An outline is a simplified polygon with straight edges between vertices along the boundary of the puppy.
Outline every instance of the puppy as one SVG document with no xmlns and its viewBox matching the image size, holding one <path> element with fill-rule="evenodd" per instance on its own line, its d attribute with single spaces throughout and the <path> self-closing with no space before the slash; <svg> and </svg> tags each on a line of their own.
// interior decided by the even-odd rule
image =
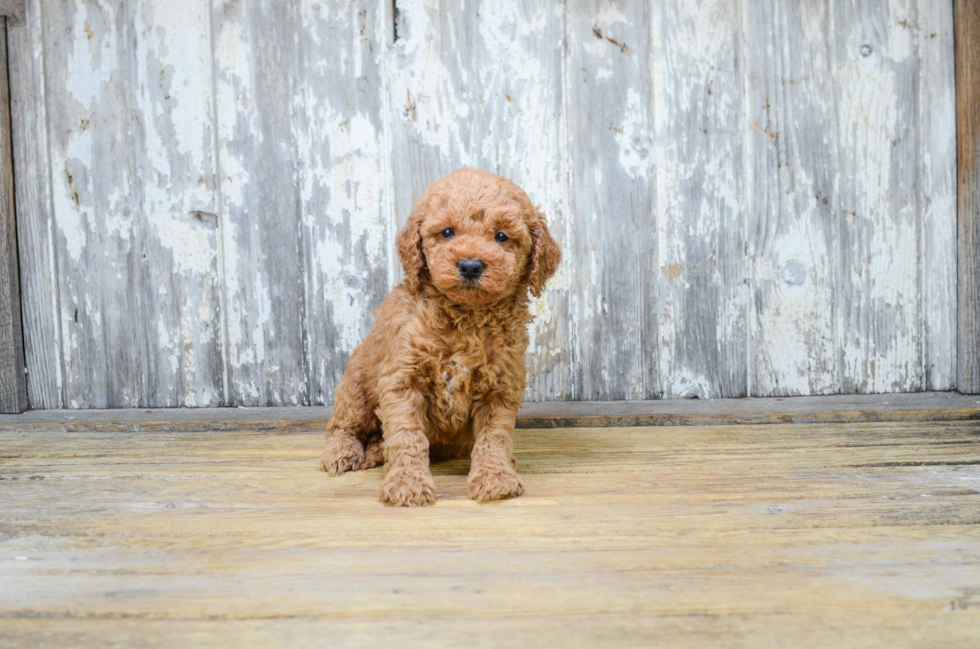
<svg viewBox="0 0 980 649">
<path fill-rule="evenodd" d="M 374 467 L 384 459 L 386 473 L 379 500 L 394 506 L 419 506 L 434 503 L 437 495 L 429 467 L 430 460 L 471 457 L 471 467 L 467 481 L 468 497 L 481 502 L 518 496 L 524 491 L 513 454 L 514 426 L 525 386 L 529 292 L 538 297 L 560 262 L 562 253 L 550 234 L 545 219 L 521 188 L 501 176 L 466 167 L 430 184 L 417 201 L 395 244 L 406 279 L 387 296 L 366 339 L 356 348 L 337 387 L 332 417 L 327 426 L 327 446 L 320 459 L 320 468 L 331 475 Z"/>
</svg>

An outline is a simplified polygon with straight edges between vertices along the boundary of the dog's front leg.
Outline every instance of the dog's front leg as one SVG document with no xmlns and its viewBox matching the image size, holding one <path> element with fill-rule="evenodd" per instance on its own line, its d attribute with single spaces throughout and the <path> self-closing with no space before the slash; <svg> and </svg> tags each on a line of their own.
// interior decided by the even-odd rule
<svg viewBox="0 0 980 649">
<path fill-rule="evenodd" d="M 382 389 L 379 401 L 383 432 L 383 449 L 387 474 L 381 486 L 380 501 L 397 506 L 421 506 L 434 503 L 436 499 L 434 482 L 429 469 L 429 442 L 420 421 L 419 413 L 423 402 L 421 396 L 411 388 L 396 389 L 390 387 Z"/>
<path fill-rule="evenodd" d="M 474 419 L 474 445 L 471 454 L 471 467 L 467 482 L 467 490 L 469 498 L 482 502 L 510 498 L 520 496 L 523 491 L 523 484 L 515 469 L 516 463 L 513 454 L 513 436 L 517 413 L 520 403 L 519 398 L 513 404 L 502 401 L 494 401 L 482 404 L 476 408 Z"/>
</svg>

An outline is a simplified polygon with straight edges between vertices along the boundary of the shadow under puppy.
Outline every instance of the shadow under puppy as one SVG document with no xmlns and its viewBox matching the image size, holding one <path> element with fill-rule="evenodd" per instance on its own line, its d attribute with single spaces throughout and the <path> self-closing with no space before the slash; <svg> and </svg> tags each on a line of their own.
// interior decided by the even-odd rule
<svg viewBox="0 0 980 649">
<path fill-rule="evenodd" d="M 337 387 L 332 418 L 327 427 L 327 446 L 320 459 L 321 469 L 332 475 L 376 466 L 384 459 L 387 474 L 382 484 L 380 500 L 394 505 L 417 506 L 436 502 L 435 487 L 429 468 L 429 461 L 471 456 L 467 487 L 469 498 L 485 501 L 519 496 L 524 491 L 513 454 L 513 432 L 525 385 L 525 352 L 528 344 L 529 292 L 538 297 L 560 262 L 561 252 L 550 234 L 545 219 L 521 188 L 503 177 L 485 171 L 464 168 L 430 184 L 417 201 L 407 222 L 397 236 L 396 247 L 406 278 L 386 298 L 366 339 L 356 348 Z"/>
</svg>

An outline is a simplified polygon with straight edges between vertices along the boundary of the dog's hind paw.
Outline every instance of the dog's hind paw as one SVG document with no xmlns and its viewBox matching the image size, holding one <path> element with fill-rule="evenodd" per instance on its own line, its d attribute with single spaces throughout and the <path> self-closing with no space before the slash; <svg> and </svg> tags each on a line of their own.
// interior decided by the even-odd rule
<svg viewBox="0 0 980 649">
<path fill-rule="evenodd" d="M 320 469 L 332 476 L 336 476 L 348 471 L 360 469 L 365 457 L 364 448 L 360 441 L 353 437 L 344 435 L 332 435 L 328 440 L 327 446 L 320 458 Z"/>
<path fill-rule="evenodd" d="M 380 502 L 396 506 L 407 506 L 412 507 L 433 504 L 436 500 L 436 491 L 433 479 L 427 468 L 423 467 L 399 467 L 389 471 L 381 486 Z"/>
<path fill-rule="evenodd" d="M 366 470 L 382 464 L 384 460 L 382 447 L 379 439 L 368 440 L 365 450 L 364 459 L 358 470 Z"/>
<path fill-rule="evenodd" d="M 513 468 L 507 466 L 497 469 L 479 468 L 470 474 L 467 480 L 467 492 L 469 498 L 481 502 L 506 499 L 520 496 L 523 492 L 523 484 L 521 479 Z"/>
</svg>

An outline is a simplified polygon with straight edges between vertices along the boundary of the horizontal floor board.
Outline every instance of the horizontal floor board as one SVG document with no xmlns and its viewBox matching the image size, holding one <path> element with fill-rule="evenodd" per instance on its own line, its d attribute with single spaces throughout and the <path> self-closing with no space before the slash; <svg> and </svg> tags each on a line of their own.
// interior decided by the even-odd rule
<svg viewBox="0 0 980 649">
<path fill-rule="evenodd" d="M 847 395 L 704 400 L 698 399 L 678 400 L 592 402 L 544 402 L 524 403 L 516 424 L 521 428 L 615 427 L 636 426 L 820 423 L 836 423 L 890 421 L 949 421 L 980 420 L 980 396 L 946 392 L 928 392 L 878 395 Z M 262 408 L 142 409 L 88 410 L 37 410 L 15 415 L 0 415 L 0 431 L 30 430 L 75 431 L 231 431 L 243 429 L 286 432 L 322 429 L 330 417 L 330 407 L 274 407 Z"/>
<path fill-rule="evenodd" d="M 391 509 L 376 502 L 382 468 L 331 478 L 316 470 L 322 432 L 269 430 L 245 420 L 219 434 L 158 428 L 139 434 L 18 426 L 0 433 L 0 644 L 242 645 L 295 644 L 438 646 L 466 642 L 475 646 L 747 645 L 828 646 L 971 646 L 980 636 L 980 421 L 543 429 L 520 430 L 515 449 L 527 494 L 513 501 L 478 506 L 465 498 L 466 460 L 433 465 L 439 503 L 419 510 Z"/>
</svg>

